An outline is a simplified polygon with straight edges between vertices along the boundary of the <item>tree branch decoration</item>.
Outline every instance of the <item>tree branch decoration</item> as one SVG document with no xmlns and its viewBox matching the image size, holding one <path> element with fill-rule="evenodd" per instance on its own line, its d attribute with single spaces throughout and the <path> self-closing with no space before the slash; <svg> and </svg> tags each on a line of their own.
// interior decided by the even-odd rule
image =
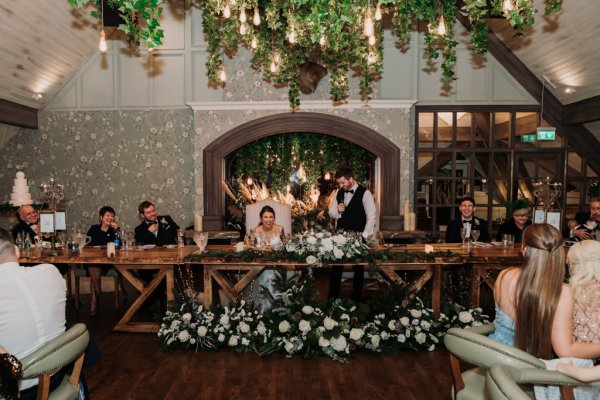
<svg viewBox="0 0 600 400">
<path fill-rule="evenodd" d="M 401 44 L 408 44 L 411 33 L 421 25 L 428 27 L 425 36 L 426 51 L 429 61 L 435 61 L 442 55 L 442 82 L 449 85 L 455 80 L 456 46 L 453 29 L 456 22 L 456 13 L 460 12 L 468 18 L 472 26 L 471 34 L 473 50 L 482 54 L 487 51 L 487 36 L 489 29 L 485 20 L 490 17 L 505 17 L 517 34 L 533 25 L 536 9 L 532 0 L 291 0 L 197 0 L 193 3 L 202 9 L 204 31 L 208 42 L 207 75 L 212 84 L 226 84 L 224 55 L 233 57 L 240 44 L 253 52 L 251 67 L 262 71 L 264 79 L 274 84 L 287 86 L 290 105 L 293 110 L 299 108 L 300 72 L 309 63 L 320 64 L 329 74 L 331 100 L 335 103 L 345 103 L 349 96 L 348 73 L 360 77 L 360 96 L 365 101 L 371 98 L 373 91 L 373 82 L 380 80 L 383 68 L 383 42 L 384 20 L 389 21 L 393 32 Z M 109 6 L 118 10 L 125 22 L 118 27 L 130 36 L 131 42 L 139 44 L 141 39 L 150 48 L 160 45 L 162 36 L 157 19 L 163 6 L 161 0 L 107 0 Z M 551 14 L 560 11 L 562 0 L 545 0 L 545 14 Z M 72 4 L 80 7 L 92 2 L 99 10 L 100 0 L 68 0 Z"/>
</svg>

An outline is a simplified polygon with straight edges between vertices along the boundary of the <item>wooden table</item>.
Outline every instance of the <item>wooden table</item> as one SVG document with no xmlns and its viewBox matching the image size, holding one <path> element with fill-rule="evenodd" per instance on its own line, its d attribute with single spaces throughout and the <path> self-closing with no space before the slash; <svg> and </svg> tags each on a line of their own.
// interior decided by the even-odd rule
<svg viewBox="0 0 600 400">
<path fill-rule="evenodd" d="M 125 313 L 113 330 L 128 332 L 158 332 L 159 324 L 155 322 L 134 322 L 130 320 L 164 279 L 166 283 L 166 292 L 167 300 L 173 300 L 174 274 L 174 265 L 183 264 L 183 257 L 197 249 L 197 246 L 186 246 L 182 248 L 156 248 L 145 250 L 135 249 L 118 251 L 116 257 L 106 257 L 106 248 L 92 248 L 84 247 L 79 254 L 53 253 L 46 250 L 40 252 L 35 250 L 21 251 L 20 264 L 35 264 L 44 263 L 76 265 L 81 264 L 111 264 L 140 294 Z M 132 272 L 138 270 L 159 270 L 151 282 L 146 284 Z"/>
</svg>

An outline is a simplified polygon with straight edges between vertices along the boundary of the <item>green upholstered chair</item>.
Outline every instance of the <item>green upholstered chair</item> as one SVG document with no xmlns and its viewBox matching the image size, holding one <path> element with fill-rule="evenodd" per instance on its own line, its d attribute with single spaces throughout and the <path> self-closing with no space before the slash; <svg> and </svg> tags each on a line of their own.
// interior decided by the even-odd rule
<svg viewBox="0 0 600 400">
<path fill-rule="evenodd" d="M 583 383 L 559 372 L 534 368 L 528 368 L 522 369 L 500 364 L 495 364 L 488 370 L 486 378 L 486 389 L 487 395 L 490 400 L 530 400 L 534 398 L 530 394 L 534 385 L 541 386 L 561 386 L 562 390 L 562 400 L 573 400 L 573 387 L 582 386 L 591 386 L 596 388 L 600 388 L 600 381 L 596 381 L 591 383 Z"/>
<path fill-rule="evenodd" d="M 485 398 L 485 385 L 486 371 L 493 365 L 498 363 L 518 368 L 530 368 L 547 369 L 542 361 L 526 352 L 486 337 L 494 331 L 494 324 L 488 324 L 466 329 L 453 328 L 449 329 L 444 337 L 444 344 L 450 354 L 450 365 L 453 379 L 452 398 L 458 400 L 481 400 Z M 476 366 L 461 373 L 460 364 L 461 360 L 469 364 Z"/>
<path fill-rule="evenodd" d="M 79 381 L 85 353 L 89 340 L 89 333 L 85 324 L 78 323 L 59 336 L 44 345 L 29 355 L 20 360 L 22 364 L 22 370 L 21 379 L 38 379 L 38 400 L 42 399 L 61 400 L 77 399 L 79 394 Z M 58 387 L 49 393 L 51 375 L 75 360 L 75 364 L 71 374 L 66 374 Z"/>
</svg>

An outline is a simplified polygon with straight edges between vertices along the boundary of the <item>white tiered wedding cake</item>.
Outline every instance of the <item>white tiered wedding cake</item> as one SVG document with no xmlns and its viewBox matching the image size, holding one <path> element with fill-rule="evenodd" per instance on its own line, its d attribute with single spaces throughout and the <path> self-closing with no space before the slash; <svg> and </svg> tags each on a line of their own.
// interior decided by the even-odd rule
<svg viewBox="0 0 600 400">
<path fill-rule="evenodd" d="M 16 173 L 16 177 L 14 180 L 13 192 L 12 192 L 10 200 L 10 204 L 14 206 L 20 206 L 26 204 L 31 204 L 33 203 L 25 175 L 23 172 L 20 171 Z"/>
</svg>

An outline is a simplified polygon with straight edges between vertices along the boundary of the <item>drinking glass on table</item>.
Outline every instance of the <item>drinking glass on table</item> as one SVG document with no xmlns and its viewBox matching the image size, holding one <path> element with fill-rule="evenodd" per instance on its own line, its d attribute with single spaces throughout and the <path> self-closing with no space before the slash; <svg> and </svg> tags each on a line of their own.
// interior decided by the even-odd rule
<svg viewBox="0 0 600 400">
<path fill-rule="evenodd" d="M 204 232 L 196 231 L 194 234 L 193 239 L 196 244 L 199 248 L 201 252 L 203 252 L 207 244 L 208 240 L 208 233 Z"/>
<path fill-rule="evenodd" d="M 477 241 L 480 235 L 480 231 L 478 230 L 473 230 L 472 229 L 471 234 L 472 239 L 473 237 L 474 243 L 477 243 Z"/>
<path fill-rule="evenodd" d="M 462 242 L 462 247 L 467 247 L 466 241 L 467 239 L 467 229 L 463 228 L 462 227 L 460 232 L 461 236 Z"/>
</svg>

